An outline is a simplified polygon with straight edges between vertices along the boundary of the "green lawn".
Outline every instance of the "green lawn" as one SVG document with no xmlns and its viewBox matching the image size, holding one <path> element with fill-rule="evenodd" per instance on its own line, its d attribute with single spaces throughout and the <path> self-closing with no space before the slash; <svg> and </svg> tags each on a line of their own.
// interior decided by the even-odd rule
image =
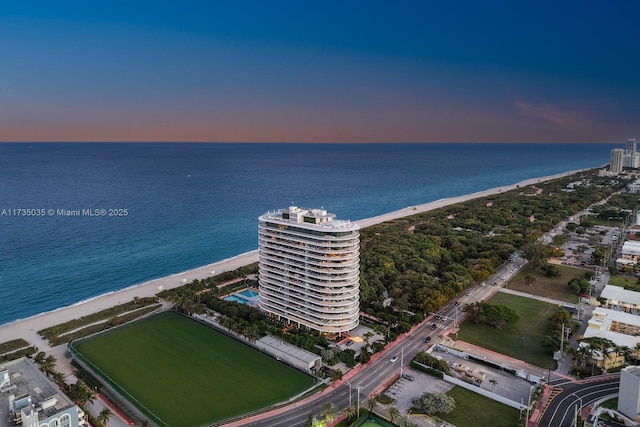
<svg viewBox="0 0 640 427">
<path fill-rule="evenodd" d="M 516 409 L 480 395 L 472 391 L 456 386 L 446 393 L 456 401 L 456 408 L 450 413 L 446 415 L 441 415 L 442 419 L 459 427 L 512 427 L 518 425 L 520 412 Z"/>
<path fill-rule="evenodd" d="M 546 277 L 544 272 L 539 269 L 533 270 L 528 263 L 514 278 L 509 281 L 508 288 L 536 295 L 572 303 L 578 303 L 578 296 L 572 293 L 568 286 L 570 280 L 577 277 L 583 277 L 587 270 L 580 269 L 566 266 L 556 265 L 562 274 L 558 278 L 553 278 Z M 529 275 L 535 278 L 535 282 L 530 286 L 526 285 L 524 277 Z"/>
<path fill-rule="evenodd" d="M 616 276 L 611 276 L 609 281 L 608 284 L 617 286 L 624 287 L 628 286 L 633 287 L 637 286 L 638 282 L 638 279 L 633 277 L 626 276 L 620 275 L 614 275 Z"/>
<path fill-rule="evenodd" d="M 466 321 L 461 326 L 458 339 L 513 357 L 544 368 L 555 368 L 555 363 L 551 356 L 545 352 L 540 343 L 545 334 L 548 319 L 560 306 L 518 296 L 497 292 L 488 302 L 492 304 L 500 304 L 510 307 L 518 313 L 520 319 L 516 324 L 506 326 L 500 331 L 483 324 L 476 324 Z"/>
<path fill-rule="evenodd" d="M 239 415 L 286 399 L 310 387 L 314 381 L 312 377 L 304 374 L 208 327 L 175 313 L 166 313 L 113 331 L 81 343 L 75 347 L 79 352 L 99 369 L 104 376 L 116 383 L 134 397 L 147 413 L 153 414 L 168 426 L 197 426 Z"/>
</svg>

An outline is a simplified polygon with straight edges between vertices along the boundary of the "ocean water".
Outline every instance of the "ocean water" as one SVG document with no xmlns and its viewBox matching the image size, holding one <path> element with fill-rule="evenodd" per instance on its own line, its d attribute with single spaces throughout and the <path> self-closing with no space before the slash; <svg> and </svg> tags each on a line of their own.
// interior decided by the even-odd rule
<svg viewBox="0 0 640 427">
<path fill-rule="evenodd" d="M 262 213 L 294 204 L 305 207 L 323 207 L 343 219 L 358 220 L 442 198 L 466 194 L 560 172 L 600 166 L 608 162 L 613 144 L 280 144 L 88 143 L 0 143 L 0 293 L 1 297 L 0 325 L 154 279 L 211 263 L 257 248 L 257 219 Z M 63 211 L 79 211 L 80 216 L 64 216 Z M 18 209 L 32 209 L 30 217 Z M 81 210 L 90 210 L 95 216 L 83 215 Z"/>
</svg>

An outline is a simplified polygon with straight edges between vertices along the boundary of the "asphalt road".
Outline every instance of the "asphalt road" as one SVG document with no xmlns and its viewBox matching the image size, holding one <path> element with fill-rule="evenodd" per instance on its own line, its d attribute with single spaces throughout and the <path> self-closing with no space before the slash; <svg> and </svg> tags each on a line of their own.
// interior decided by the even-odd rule
<svg viewBox="0 0 640 427">
<path fill-rule="evenodd" d="M 576 382 L 565 381 L 563 382 L 555 382 L 554 387 L 554 393 L 542 416 L 538 418 L 537 426 L 569 427 L 573 425 L 577 412 L 601 399 L 617 396 L 619 385 L 619 374 L 611 374 L 591 378 L 587 380 Z"/>
<path fill-rule="evenodd" d="M 303 426 L 311 415 L 320 417 L 320 408 L 327 403 L 334 403 L 339 411 L 349 406 L 350 394 L 352 403 L 356 404 L 358 397 L 358 387 L 361 406 L 369 398 L 370 394 L 391 379 L 395 374 L 399 374 L 403 360 L 405 368 L 416 353 L 425 349 L 424 338 L 430 336 L 435 338 L 443 329 L 432 330 L 430 325 L 424 324 L 397 345 L 383 353 L 383 357 L 373 361 L 347 383 L 314 398 L 310 398 L 307 403 L 299 405 L 292 405 L 291 409 L 283 413 L 272 416 L 263 420 L 247 423 L 246 426 L 275 427 L 286 427 Z M 390 359 L 397 356 L 399 360 L 392 364 Z"/>
</svg>

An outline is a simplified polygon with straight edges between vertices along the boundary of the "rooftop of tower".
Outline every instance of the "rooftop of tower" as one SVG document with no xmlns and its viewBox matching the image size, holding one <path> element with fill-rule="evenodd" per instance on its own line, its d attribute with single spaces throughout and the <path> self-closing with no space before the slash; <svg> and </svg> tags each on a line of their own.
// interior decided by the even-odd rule
<svg viewBox="0 0 640 427">
<path fill-rule="evenodd" d="M 325 209 L 321 208 L 317 209 L 301 208 L 296 206 L 290 206 L 287 208 L 276 211 L 270 211 L 262 215 L 261 219 L 276 220 L 280 222 L 309 225 L 338 229 L 356 229 L 360 227 L 349 220 L 339 220 L 335 219 L 336 215 L 332 213 L 328 213 Z"/>
</svg>

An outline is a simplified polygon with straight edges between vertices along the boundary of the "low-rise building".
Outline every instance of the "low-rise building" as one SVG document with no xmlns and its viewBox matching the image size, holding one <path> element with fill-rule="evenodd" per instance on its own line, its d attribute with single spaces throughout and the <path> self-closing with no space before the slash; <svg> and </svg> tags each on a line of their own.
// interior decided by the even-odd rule
<svg viewBox="0 0 640 427">
<path fill-rule="evenodd" d="M 600 297 L 606 300 L 605 308 L 616 311 L 622 311 L 636 315 L 640 315 L 640 292 L 632 291 L 624 289 L 623 287 L 611 285 L 606 285 L 603 290 Z"/>
<path fill-rule="evenodd" d="M 598 307 L 594 309 L 591 319 L 588 322 L 588 326 L 584 334 L 584 338 L 601 338 L 606 339 L 612 342 L 617 346 L 635 349 L 636 345 L 640 343 L 640 336 L 636 335 L 640 332 L 640 316 L 619 311 Z M 598 366 L 598 360 L 592 361 Z M 609 362 L 614 364 L 614 361 Z"/>
<path fill-rule="evenodd" d="M 621 252 L 621 256 L 616 261 L 616 265 L 620 270 L 627 271 L 634 271 L 637 265 L 640 260 L 640 241 L 630 241 L 632 240 L 624 242 Z"/>
<path fill-rule="evenodd" d="M 72 427 L 89 426 L 82 409 L 74 403 L 27 358 L 22 358 L 0 364 L 0 427 L 20 426 L 25 427 Z"/>
</svg>

